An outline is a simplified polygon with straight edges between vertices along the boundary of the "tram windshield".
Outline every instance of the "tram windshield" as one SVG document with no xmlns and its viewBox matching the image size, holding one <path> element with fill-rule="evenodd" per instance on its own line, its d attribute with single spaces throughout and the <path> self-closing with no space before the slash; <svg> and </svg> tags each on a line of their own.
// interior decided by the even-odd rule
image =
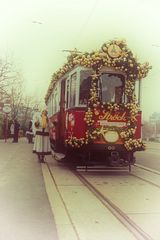
<svg viewBox="0 0 160 240">
<path fill-rule="evenodd" d="M 102 73 L 100 80 L 100 82 L 99 86 L 100 92 L 99 93 L 101 101 L 106 103 L 109 102 L 122 103 L 125 101 L 124 92 L 124 82 L 125 80 L 123 75 L 114 73 Z"/>
</svg>

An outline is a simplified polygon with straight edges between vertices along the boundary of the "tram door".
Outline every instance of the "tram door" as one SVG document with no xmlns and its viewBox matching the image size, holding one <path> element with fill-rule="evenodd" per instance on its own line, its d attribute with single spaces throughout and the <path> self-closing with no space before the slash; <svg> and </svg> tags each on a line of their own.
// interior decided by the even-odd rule
<svg viewBox="0 0 160 240">
<path fill-rule="evenodd" d="M 61 84 L 61 88 L 60 103 L 60 108 L 59 123 L 59 139 L 60 149 L 61 151 L 64 150 L 64 142 L 65 126 L 65 85 L 66 81 L 64 80 L 62 80 Z"/>
</svg>

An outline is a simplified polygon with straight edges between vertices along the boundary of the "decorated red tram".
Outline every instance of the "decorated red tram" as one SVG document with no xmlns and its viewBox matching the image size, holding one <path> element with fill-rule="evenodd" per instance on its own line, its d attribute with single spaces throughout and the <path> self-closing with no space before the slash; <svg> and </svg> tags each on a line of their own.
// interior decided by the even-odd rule
<svg viewBox="0 0 160 240">
<path fill-rule="evenodd" d="M 53 74 L 45 99 L 48 108 L 48 112 L 51 124 L 50 131 L 50 136 L 52 148 L 56 152 L 61 152 L 65 154 L 65 159 L 71 166 L 91 164 L 104 164 L 111 167 L 129 166 L 135 162 L 134 152 L 144 150 L 145 146 L 141 138 L 141 119 L 142 115 L 139 106 L 141 82 L 142 78 L 145 78 L 150 68 L 149 63 L 140 64 L 127 46 L 126 41 L 114 40 L 104 44 L 99 51 L 80 53 L 75 51 L 71 52 L 67 62 L 63 67 Z"/>
</svg>

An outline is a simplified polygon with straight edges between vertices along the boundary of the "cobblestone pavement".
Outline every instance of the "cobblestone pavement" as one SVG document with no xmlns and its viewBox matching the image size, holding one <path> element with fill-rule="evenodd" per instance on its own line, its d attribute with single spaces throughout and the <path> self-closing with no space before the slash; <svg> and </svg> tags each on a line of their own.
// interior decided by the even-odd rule
<svg viewBox="0 0 160 240">
<path fill-rule="evenodd" d="M 18 143 L 12 143 L 11 139 L 7 140 L 7 142 L 0 140 L 0 240 L 57 240 L 57 233 L 54 220 L 48 200 L 44 184 L 41 167 L 37 160 L 36 156 L 32 153 L 32 149 L 33 145 L 27 143 L 26 139 L 21 138 Z"/>
</svg>

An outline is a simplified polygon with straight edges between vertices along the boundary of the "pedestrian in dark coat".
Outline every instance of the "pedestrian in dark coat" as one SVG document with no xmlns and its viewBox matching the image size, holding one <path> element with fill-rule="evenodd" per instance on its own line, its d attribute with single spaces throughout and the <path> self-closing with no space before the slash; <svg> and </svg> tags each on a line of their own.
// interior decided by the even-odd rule
<svg viewBox="0 0 160 240">
<path fill-rule="evenodd" d="M 18 119 L 15 119 L 14 124 L 14 129 L 13 142 L 16 143 L 18 142 L 18 137 L 20 125 L 18 121 L 16 120 Z"/>
<path fill-rule="evenodd" d="M 32 120 L 30 120 L 28 130 L 26 133 L 26 135 L 28 139 L 28 143 L 33 143 L 33 135 L 32 124 L 33 126 Z"/>
</svg>

